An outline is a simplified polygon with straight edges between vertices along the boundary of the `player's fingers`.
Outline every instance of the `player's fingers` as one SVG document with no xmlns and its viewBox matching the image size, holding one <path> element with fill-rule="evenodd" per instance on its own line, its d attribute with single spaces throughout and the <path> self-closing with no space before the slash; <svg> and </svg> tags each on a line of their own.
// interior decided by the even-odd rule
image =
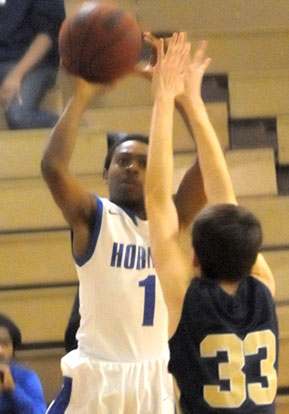
<svg viewBox="0 0 289 414">
<path fill-rule="evenodd" d="M 190 60 L 191 44 L 192 43 L 187 42 L 186 43 L 183 55 L 183 65 L 187 67 L 188 67 Z"/>
<path fill-rule="evenodd" d="M 175 32 L 171 38 L 170 39 L 168 43 L 167 54 L 169 56 L 173 53 L 178 39 L 178 33 Z"/>
<path fill-rule="evenodd" d="M 200 64 L 203 62 L 205 53 L 207 48 L 208 42 L 204 40 L 202 41 L 201 41 L 196 51 L 193 56 L 193 62 L 198 63 L 196 64 Z"/>
<path fill-rule="evenodd" d="M 171 50 L 171 55 L 172 59 L 175 59 L 176 55 L 178 56 L 178 60 L 183 62 L 185 56 L 187 56 L 190 49 L 190 43 L 186 40 L 186 36 L 184 32 L 179 32 L 181 33 L 177 34 L 176 40 L 174 45 Z"/>
<path fill-rule="evenodd" d="M 180 32 L 178 35 L 176 42 L 176 47 L 178 51 L 182 51 L 186 43 L 186 39 L 185 34 L 184 32 Z"/>
<path fill-rule="evenodd" d="M 212 60 L 211 58 L 206 58 L 206 59 L 203 64 L 202 67 L 203 65 L 203 71 L 205 72 L 210 64 Z"/>
<path fill-rule="evenodd" d="M 143 38 L 146 42 L 154 47 L 157 47 L 158 41 L 159 40 L 150 33 L 152 32 L 144 32 L 143 34 Z"/>
<path fill-rule="evenodd" d="M 159 64 L 163 61 L 164 57 L 164 43 L 163 39 L 159 39 L 157 47 L 157 64 Z"/>
<path fill-rule="evenodd" d="M 185 36 L 184 32 L 179 32 L 176 40 L 175 49 L 179 52 L 177 53 L 182 53 L 184 48 L 185 42 Z"/>
<path fill-rule="evenodd" d="M 174 59 L 176 67 L 176 69 L 178 72 L 179 73 L 184 72 L 186 66 L 187 68 L 188 66 L 188 65 L 190 57 L 190 50 L 191 46 L 190 42 L 188 42 L 184 40 L 185 41 L 181 43 L 181 46 L 179 50 L 177 50 L 177 58 L 175 57 Z"/>
</svg>

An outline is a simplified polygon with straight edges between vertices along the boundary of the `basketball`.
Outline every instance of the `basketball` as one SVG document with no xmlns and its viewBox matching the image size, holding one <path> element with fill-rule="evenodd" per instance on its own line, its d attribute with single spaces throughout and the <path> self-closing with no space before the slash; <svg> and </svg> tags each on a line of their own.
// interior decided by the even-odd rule
<svg viewBox="0 0 289 414">
<path fill-rule="evenodd" d="M 140 53 L 142 37 L 140 28 L 134 17 L 129 12 L 125 11 L 115 4 L 95 1 L 85 2 L 69 16 L 65 19 L 60 30 L 59 37 L 59 49 L 62 65 L 69 72 L 79 76 L 88 81 L 102 83 L 110 83 L 115 80 L 124 76 L 132 71 L 138 59 Z"/>
</svg>

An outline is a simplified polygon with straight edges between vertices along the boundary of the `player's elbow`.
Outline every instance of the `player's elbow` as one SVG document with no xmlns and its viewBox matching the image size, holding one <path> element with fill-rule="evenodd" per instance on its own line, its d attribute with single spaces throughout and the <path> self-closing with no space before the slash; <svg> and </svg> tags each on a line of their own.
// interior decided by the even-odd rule
<svg viewBox="0 0 289 414">
<path fill-rule="evenodd" d="M 47 181 L 48 181 L 56 176 L 62 175 L 61 174 L 61 167 L 57 161 L 46 154 L 44 154 L 41 161 L 41 171 L 43 178 Z"/>
<path fill-rule="evenodd" d="M 48 155 L 44 154 L 41 160 L 41 164 L 40 164 L 42 176 L 45 178 L 50 174 L 52 166 L 51 160 L 46 156 Z"/>
</svg>

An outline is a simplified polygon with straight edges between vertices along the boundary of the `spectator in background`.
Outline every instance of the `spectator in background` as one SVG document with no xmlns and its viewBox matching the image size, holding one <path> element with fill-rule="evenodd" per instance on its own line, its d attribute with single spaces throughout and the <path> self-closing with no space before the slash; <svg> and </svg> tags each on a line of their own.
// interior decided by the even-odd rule
<svg viewBox="0 0 289 414">
<path fill-rule="evenodd" d="M 34 372 L 19 364 L 13 361 L 15 350 L 21 343 L 21 334 L 17 326 L 9 318 L 0 313 L 0 414 L 4 413 L 25 414 L 40 414 L 45 413 L 46 407 L 41 384 L 38 377 Z"/>
<path fill-rule="evenodd" d="M 55 84 L 59 63 L 58 44 L 57 40 L 60 26 L 65 17 L 64 0 L 0 0 L 0 104 L 4 109 L 7 122 L 11 129 L 38 128 L 46 128 L 54 126 L 58 118 L 57 114 L 40 110 L 39 105 L 47 90 Z"/>
</svg>

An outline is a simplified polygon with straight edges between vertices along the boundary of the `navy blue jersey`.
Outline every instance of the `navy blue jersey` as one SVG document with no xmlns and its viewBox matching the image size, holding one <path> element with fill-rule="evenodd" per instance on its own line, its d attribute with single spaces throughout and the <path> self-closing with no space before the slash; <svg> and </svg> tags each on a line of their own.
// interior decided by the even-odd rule
<svg viewBox="0 0 289 414">
<path fill-rule="evenodd" d="M 169 365 L 169 370 L 175 377 L 181 392 L 180 402 L 184 414 L 275 414 L 275 406 L 274 401 L 277 388 L 278 340 L 278 328 L 275 307 L 271 294 L 266 286 L 253 277 L 249 276 L 242 281 L 235 296 L 227 294 L 213 281 L 197 278 L 192 281 L 185 296 L 181 319 L 176 332 L 169 342 L 171 355 Z"/>
</svg>

